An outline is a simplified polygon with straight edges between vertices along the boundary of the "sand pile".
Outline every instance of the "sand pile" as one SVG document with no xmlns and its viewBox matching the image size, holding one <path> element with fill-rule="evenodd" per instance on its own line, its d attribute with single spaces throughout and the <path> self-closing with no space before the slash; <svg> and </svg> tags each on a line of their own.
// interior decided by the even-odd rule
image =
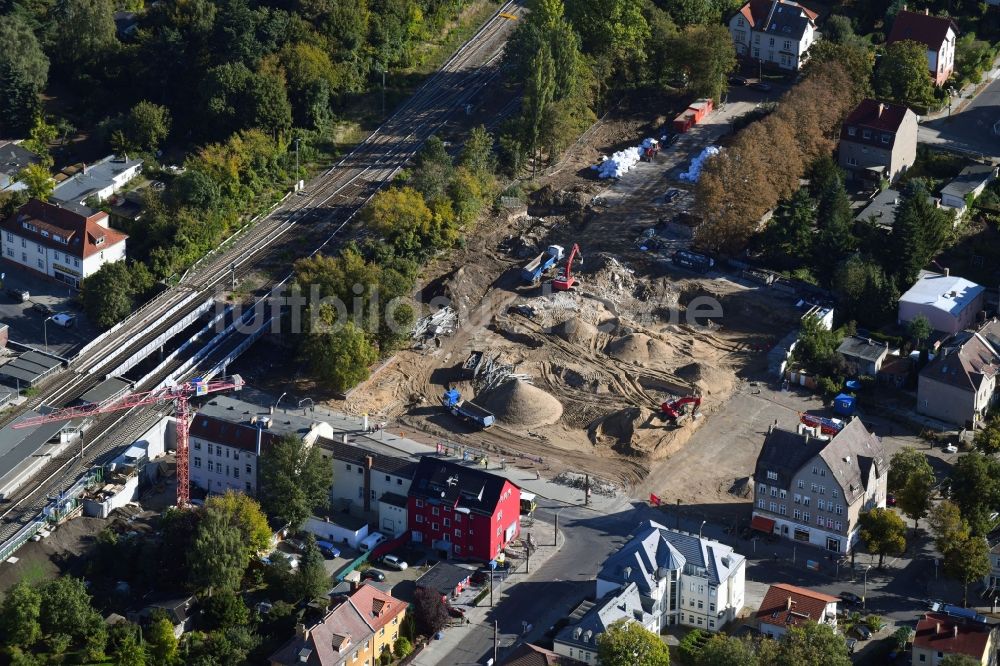
<svg viewBox="0 0 1000 666">
<path fill-rule="evenodd" d="M 633 333 L 611 340 L 605 348 L 606 354 L 624 362 L 640 365 L 646 365 L 650 363 L 658 363 L 673 357 L 672 351 L 668 345 L 662 341 L 651 337 L 643 333 Z"/>
<path fill-rule="evenodd" d="M 592 324 L 584 320 L 577 316 L 575 316 L 563 322 L 556 327 L 554 331 L 557 336 L 570 343 L 585 346 L 589 346 L 598 333 L 598 329 Z"/>
<path fill-rule="evenodd" d="M 732 390 L 735 380 L 733 372 L 709 365 L 693 362 L 676 369 L 675 374 L 691 383 L 700 395 L 725 394 Z"/>
<path fill-rule="evenodd" d="M 655 413 L 644 407 L 627 407 L 611 413 L 593 423 L 589 430 L 590 440 L 596 445 L 609 446 L 618 452 L 627 455 L 641 455 L 648 454 L 650 448 L 654 448 L 665 432 L 659 427 L 659 419 Z M 650 428 L 657 428 L 653 432 Z"/>
<path fill-rule="evenodd" d="M 562 416 L 563 406 L 557 399 L 545 391 L 520 380 L 515 380 L 506 383 L 493 390 L 483 398 L 480 404 L 491 411 L 501 423 L 512 426 L 532 428 L 557 422 Z"/>
</svg>

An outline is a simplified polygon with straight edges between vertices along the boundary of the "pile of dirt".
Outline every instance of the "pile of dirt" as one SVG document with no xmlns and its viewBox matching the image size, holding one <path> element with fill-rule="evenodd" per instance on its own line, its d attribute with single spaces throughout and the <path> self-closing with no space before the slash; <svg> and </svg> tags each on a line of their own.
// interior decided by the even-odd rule
<svg viewBox="0 0 1000 666">
<path fill-rule="evenodd" d="M 672 357 L 672 352 L 669 346 L 659 339 L 652 338 L 644 333 L 636 332 L 613 339 L 605 347 L 605 353 L 623 362 L 644 366 L 654 363 L 660 363 Z"/>
<path fill-rule="evenodd" d="M 489 392 L 479 403 L 492 412 L 500 422 L 506 425 L 525 428 L 532 428 L 555 423 L 562 417 L 563 405 L 554 397 L 545 391 L 521 380 L 512 380 Z"/>
<path fill-rule="evenodd" d="M 735 378 L 732 372 L 727 370 L 697 362 L 693 362 L 676 369 L 673 373 L 697 387 L 700 395 L 726 394 L 732 390 L 735 382 Z"/>
<path fill-rule="evenodd" d="M 597 327 L 577 316 L 574 316 L 558 325 L 554 331 L 557 336 L 570 343 L 588 347 L 599 333 Z"/>
</svg>

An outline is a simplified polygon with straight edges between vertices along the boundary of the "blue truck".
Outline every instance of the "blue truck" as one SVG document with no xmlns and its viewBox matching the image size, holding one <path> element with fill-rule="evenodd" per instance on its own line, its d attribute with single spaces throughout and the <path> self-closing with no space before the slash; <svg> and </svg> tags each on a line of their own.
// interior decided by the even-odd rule
<svg viewBox="0 0 1000 666">
<path fill-rule="evenodd" d="M 443 404 L 452 414 L 477 426 L 484 429 L 488 428 L 494 424 L 495 418 L 494 414 L 470 401 L 462 399 L 460 392 L 456 389 L 450 389 L 444 393 L 441 399 Z"/>
<path fill-rule="evenodd" d="M 551 245 L 543 252 L 522 268 L 521 275 L 522 280 L 527 283 L 532 284 L 540 280 L 541 276 L 557 262 L 563 258 L 564 254 L 564 250 L 562 246 L 556 245 Z"/>
</svg>

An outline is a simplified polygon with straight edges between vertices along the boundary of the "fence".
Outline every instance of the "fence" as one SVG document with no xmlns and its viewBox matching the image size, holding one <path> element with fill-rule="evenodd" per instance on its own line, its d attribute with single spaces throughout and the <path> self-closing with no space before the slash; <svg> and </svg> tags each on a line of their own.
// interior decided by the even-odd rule
<svg viewBox="0 0 1000 666">
<path fill-rule="evenodd" d="M 369 560 L 371 552 L 365 552 L 350 563 L 339 572 L 336 574 L 335 579 L 338 583 L 343 581 L 349 573 L 355 570 L 361 565 Z"/>
</svg>

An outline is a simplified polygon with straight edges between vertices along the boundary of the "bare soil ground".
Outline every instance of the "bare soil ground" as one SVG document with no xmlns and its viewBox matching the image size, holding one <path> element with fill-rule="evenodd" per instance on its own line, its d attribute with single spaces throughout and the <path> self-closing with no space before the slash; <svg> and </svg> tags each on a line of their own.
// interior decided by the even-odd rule
<svg viewBox="0 0 1000 666">
<path fill-rule="evenodd" d="M 454 335 L 441 337 L 402 352 L 334 408 L 350 412 L 376 414 L 439 438 L 445 438 L 505 455 L 542 457 L 553 475 L 566 470 L 589 473 L 635 489 L 654 463 L 681 452 L 692 435 L 713 421 L 745 378 L 763 371 L 762 348 L 791 329 L 798 317 L 790 301 L 716 275 L 703 277 L 673 269 L 662 253 L 642 252 L 636 245 L 640 233 L 656 222 L 658 207 L 655 195 L 690 155 L 680 151 L 662 155 L 614 185 L 594 179 L 588 166 L 621 145 L 636 145 L 658 120 L 645 113 L 602 122 L 549 174 L 541 177 L 527 216 L 498 215 L 484 221 L 465 247 L 427 269 L 421 301 L 446 296 L 459 313 L 460 326 Z M 531 286 L 520 283 L 519 267 L 552 242 L 569 249 L 575 241 L 581 245 L 584 263 L 574 270 L 581 282 L 573 292 L 554 292 L 546 284 Z M 498 424 L 487 431 L 470 431 L 440 407 L 439 397 L 450 386 L 494 411 Z M 463 379 L 462 364 L 474 349 L 497 365 L 507 365 L 515 378 L 499 385 L 494 376 Z M 662 401 L 688 395 L 702 396 L 700 415 L 673 425 L 659 414 Z M 693 327 L 687 320 L 688 308 L 697 297 L 709 297 L 722 305 L 723 317 Z"/>
</svg>

